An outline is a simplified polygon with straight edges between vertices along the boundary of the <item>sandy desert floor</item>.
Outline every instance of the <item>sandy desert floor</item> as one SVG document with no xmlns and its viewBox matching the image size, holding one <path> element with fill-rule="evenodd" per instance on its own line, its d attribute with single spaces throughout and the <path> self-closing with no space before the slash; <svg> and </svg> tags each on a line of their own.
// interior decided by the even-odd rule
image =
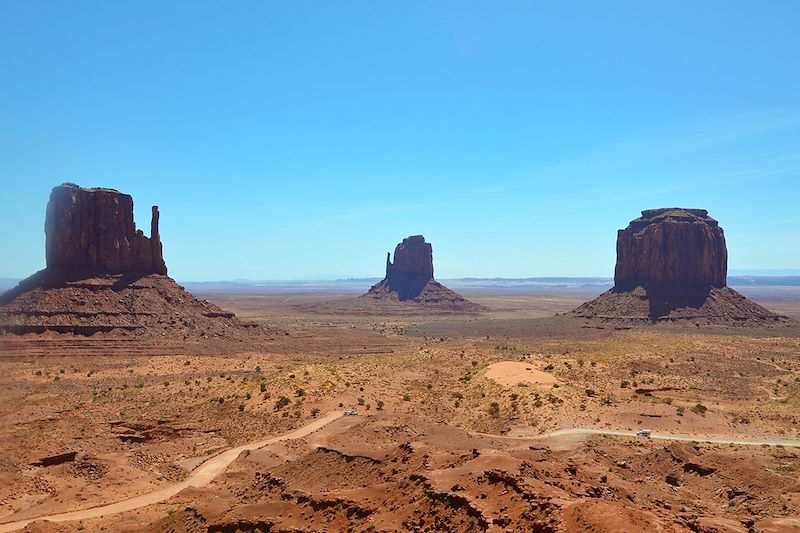
<svg viewBox="0 0 800 533">
<path fill-rule="evenodd" d="M 113 337 L 0 336 L 0 524 L 100 506 L 180 486 L 181 491 L 157 503 L 105 516 L 55 523 L 36 520 L 26 528 L 36 531 L 800 531 L 800 449 L 790 446 L 800 439 L 800 329 L 798 325 L 762 330 L 658 327 L 625 329 L 587 327 L 580 321 L 552 315 L 570 310 L 587 298 L 580 293 L 494 294 L 479 292 L 465 295 L 491 310 L 470 316 L 422 315 L 412 309 L 368 311 L 348 294 L 208 294 L 203 296 L 247 319 L 274 325 L 288 333 L 243 352 L 209 342 L 200 343 L 138 342 Z M 800 296 L 773 288 L 747 295 L 784 314 L 800 318 Z M 229 466 L 200 486 L 183 487 L 206 460 L 240 445 Z M 614 433 L 651 429 L 654 435 L 726 441 L 766 441 L 782 445 L 752 445 L 682 441 L 564 430 L 576 428 Z M 323 428 L 291 439 L 291 432 L 322 419 Z M 289 433 L 288 438 L 257 447 L 247 445 Z M 359 415 L 324 418 L 348 408 L 356 409 Z"/>
</svg>

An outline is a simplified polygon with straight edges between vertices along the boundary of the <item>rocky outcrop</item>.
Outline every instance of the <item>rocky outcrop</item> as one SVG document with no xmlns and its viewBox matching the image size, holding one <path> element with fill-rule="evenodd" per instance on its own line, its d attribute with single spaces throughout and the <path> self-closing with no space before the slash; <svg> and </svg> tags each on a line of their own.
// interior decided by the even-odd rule
<svg viewBox="0 0 800 533">
<path fill-rule="evenodd" d="M 382 281 L 375 285 L 362 297 L 375 300 L 409 302 L 421 304 L 430 309 L 436 308 L 450 312 L 477 312 L 483 310 L 482 306 L 473 303 L 434 280 L 433 256 L 431 244 L 426 242 L 424 236 L 417 235 L 406 238 L 396 246 L 393 261 L 390 254 L 387 254 L 386 267 L 386 276 Z"/>
<path fill-rule="evenodd" d="M 406 237 L 401 243 L 396 246 L 394 254 L 394 264 L 390 260 L 390 254 L 387 252 L 386 278 L 396 278 L 402 276 L 417 276 L 427 279 L 434 279 L 432 244 L 425 242 L 424 236 L 420 235 Z"/>
<path fill-rule="evenodd" d="M 265 326 L 244 323 L 212 303 L 196 298 L 167 276 L 158 227 L 159 217 L 158 208 L 153 206 L 150 238 L 136 229 L 133 220 L 133 201 L 130 195 L 103 188 L 86 189 L 67 183 L 53 189 L 48 203 L 45 223 L 47 268 L 22 281 L 17 287 L 0 295 L 0 334 L 24 334 L 63 333 L 75 335 L 145 339 L 222 339 L 246 342 L 280 333 Z"/>
<path fill-rule="evenodd" d="M 674 285 L 685 286 L 722 287 L 726 286 L 727 254 L 724 233 L 718 222 L 709 216 L 705 209 L 664 208 L 643 211 L 641 217 L 632 221 L 627 228 L 618 232 L 617 245 L 617 260 L 615 270 L 615 287 L 620 288 L 644 285 L 659 287 Z"/>
<path fill-rule="evenodd" d="M 423 235 L 409 236 L 396 246 L 394 256 L 394 262 L 391 261 L 391 255 L 387 252 L 386 275 L 381 283 L 372 288 L 370 292 L 379 286 L 394 294 L 401 301 L 413 300 L 419 298 L 422 292 L 433 278 L 433 257 L 431 244 L 426 242 Z"/>
<path fill-rule="evenodd" d="M 643 211 L 641 217 L 632 221 L 627 228 L 618 232 L 614 287 L 594 300 L 583 304 L 571 312 L 572 316 L 603 322 L 620 323 L 672 322 L 717 325 L 744 325 L 781 323 L 789 320 L 758 305 L 726 286 L 727 254 L 724 232 L 717 222 L 704 209 L 663 208 Z"/>
<path fill-rule="evenodd" d="M 133 217 L 133 198 L 114 189 L 100 188 L 84 188 L 71 183 L 65 183 L 52 189 L 47 208 L 45 225 L 46 245 L 46 261 L 48 269 L 81 270 L 113 274 L 166 274 L 167 270 L 163 257 L 158 225 L 159 221 L 158 206 L 152 206 L 151 233 L 149 238 L 136 228 Z"/>
</svg>

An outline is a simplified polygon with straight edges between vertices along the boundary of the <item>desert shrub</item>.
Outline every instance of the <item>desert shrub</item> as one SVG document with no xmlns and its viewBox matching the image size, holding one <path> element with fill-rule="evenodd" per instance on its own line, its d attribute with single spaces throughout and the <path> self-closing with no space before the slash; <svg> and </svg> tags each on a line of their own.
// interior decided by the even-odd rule
<svg viewBox="0 0 800 533">
<path fill-rule="evenodd" d="M 630 384 L 631 383 L 627 380 L 622 380 L 620 384 L 620 388 L 628 388 Z"/>
<path fill-rule="evenodd" d="M 290 402 L 289 398 L 285 396 L 282 396 L 276 401 L 275 406 L 275 410 L 279 410 L 286 406 L 290 404 Z"/>
<path fill-rule="evenodd" d="M 246 406 L 242 403 L 240 403 L 238 407 L 238 409 L 240 412 L 244 411 L 245 407 Z"/>
<path fill-rule="evenodd" d="M 596 392 L 592 389 L 585 389 L 585 393 L 587 397 L 594 397 L 596 396 Z"/>
<path fill-rule="evenodd" d="M 362 405 L 362 407 L 365 403 L 365 401 L 363 397 L 359 397 L 357 401 L 358 405 Z"/>
<path fill-rule="evenodd" d="M 460 392 L 457 391 L 452 393 L 452 397 L 457 400 L 463 399 L 463 394 Z"/>
<path fill-rule="evenodd" d="M 678 406 L 676 409 L 676 414 L 679 416 L 683 416 L 685 411 L 685 408 L 682 406 Z"/>
<path fill-rule="evenodd" d="M 301 397 L 305 396 L 306 393 L 304 389 L 300 388 L 299 387 L 296 391 L 296 395 L 299 397 Z"/>
<path fill-rule="evenodd" d="M 492 402 L 489 407 L 488 411 L 490 415 L 494 418 L 495 418 L 499 417 L 500 413 L 500 407 L 498 403 L 499 402 Z"/>
<path fill-rule="evenodd" d="M 250 392 L 247 392 L 245 396 L 246 399 L 249 400 L 250 400 L 252 396 Z"/>
<path fill-rule="evenodd" d="M 260 392 L 264 393 L 265 391 L 266 393 L 266 387 L 267 389 L 266 383 L 262 383 L 264 382 L 260 383 Z"/>
<path fill-rule="evenodd" d="M 411 400 L 411 398 L 410 394 L 406 393 L 405 393 L 402 398 L 403 400 L 407 402 Z"/>
<path fill-rule="evenodd" d="M 317 416 L 319 414 L 320 410 L 321 409 L 315 408 L 314 407 L 311 411 L 311 415 L 313 416 Z"/>
<path fill-rule="evenodd" d="M 548 363 L 544 368 L 543 370 L 549 372 L 553 370 L 554 370 L 554 366 L 552 363 Z"/>
<path fill-rule="evenodd" d="M 693 412 L 699 415 L 703 415 L 707 412 L 707 407 L 700 403 L 699 403 L 694 406 L 691 409 Z"/>
<path fill-rule="evenodd" d="M 379 410 L 383 410 L 384 404 L 385 403 L 381 400 L 378 400 L 376 403 L 376 409 Z"/>
</svg>

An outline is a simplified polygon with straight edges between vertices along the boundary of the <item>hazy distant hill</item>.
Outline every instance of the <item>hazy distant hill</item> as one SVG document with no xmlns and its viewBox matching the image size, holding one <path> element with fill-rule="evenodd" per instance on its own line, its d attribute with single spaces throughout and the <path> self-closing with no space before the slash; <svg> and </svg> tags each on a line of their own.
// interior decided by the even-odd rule
<svg viewBox="0 0 800 533">
<path fill-rule="evenodd" d="M 309 292 L 362 293 L 378 282 L 381 278 L 353 278 L 336 280 L 236 280 L 230 281 L 180 282 L 188 291 L 202 293 L 224 292 L 229 293 L 286 293 Z M 537 277 L 533 278 L 470 278 L 444 279 L 440 281 L 455 290 L 508 292 L 601 292 L 613 286 L 613 278 L 599 277 Z M 732 287 L 775 287 L 786 286 L 800 287 L 800 276 L 730 276 L 727 283 Z M 0 278 L 0 292 L 13 288 L 21 280 L 14 278 Z"/>
<path fill-rule="evenodd" d="M 320 292 L 361 293 L 380 280 L 379 278 L 355 278 L 336 280 L 247 280 L 204 282 L 186 282 L 182 283 L 188 290 L 196 292 L 257 293 L 261 292 L 272 293 Z M 605 277 L 538 277 L 534 278 L 472 278 L 442 279 L 441 282 L 455 290 L 503 292 L 601 292 L 613 286 L 613 279 Z M 728 284 L 733 287 L 782 286 L 800 286 L 800 276 L 737 276 L 728 278 Z"/>
</svg>

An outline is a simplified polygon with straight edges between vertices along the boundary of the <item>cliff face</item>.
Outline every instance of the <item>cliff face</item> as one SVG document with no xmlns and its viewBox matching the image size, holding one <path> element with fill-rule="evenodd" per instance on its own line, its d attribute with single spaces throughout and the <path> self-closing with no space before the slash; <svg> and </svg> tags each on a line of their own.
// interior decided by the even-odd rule
<svg viewBox="0 0 800 533">
<path fill-rule="evenodd" d="M 685 286 L 722 287 L 726 286 L 727 264 L 727 254 L 724 233 L 717 221 L 708 216 L 708 211 L 699 209 L 664 208 L 643 211 L 641 217 L 632 221 L 627 228 L 618 232 L 617 245 L 617 261 L 615 269 L 615 288 L 622 289 L 643 285 L 655 288 L 666 286 Z"/>
<path fill-rule="evenodd" d="M 434 280 L 432 245 L 421 235 L 406 237 L 395 249 L 393 263 L 391 254 L 387 254 L 386 265 L 386 277 L 380 282 L 372 287 L 363 297 L 375 300 L 409 302 L 420 304 L 429 310 L 437 309 L 449 312 L 463 312 L 472 313 L 482 311 L 484 308 L 467 300 Z"/>
<path fill-rule="evenodd" d="M 112 189 L 100 188 L 86 189 L 67 183 L 53 189 L 48 203 L 45 223 L 47 268 L 22 281 L 13 289 L 0 294 L 0 335 L 54 333 L 145 340 L 224 339 L 251 342 L 263 335 L 273 335 L 277 330 L 239 321 L 234 315 L 209 302 L 195 298 L 167 276 L 159 233 L 159 211 L 153 206 L 149 239 L 134 226 L 132 197 Z"/>
<path fill-rule="evenodd" d="M 162 253 L 162 246 L 158 230 L 159 214 L 157 205 L 152 207 L 151 236 L 147 238 L 141 230 L 137 230 L 133 218 L 133 200 L 131 196 L 112 189 L 100 188 L 85 189 L 73 184 L 66 183 L 53 188 L 47 207 L 45 227 L 46 241 L 46 261 L 48 269 L 75 270 L 91 270 L 107 273 L 122 274 L 133 273 L 166 275 L 167 270 Z"/>
<path fill-rule="evenodd" d="M 643 211 L 641 217 L 631 221 L 627 228 L 618 232 L 615 274 L 615 286 L 595 299 L 583 304 L 571 312 L 572 316 L 608 323 L 636 323 L 653 322 L 706 324 L 713 325 L 767 325 L 783 323 L 787 320 L 752 302 L 726 286 L 727 254 L 724 232 L 717 222 L 703 209 L 663 208 Z"/>
<path fill-rule="evenodd" d="M 426 242 L 423 235 L 419 235 L 406 238 L 396 246 L 394 254 L 394 262 L 387 256 L 386 278 L 406 275 L 410 275 L 423 277 L 427 279 L 433 279 L 433 266 L 432 245 Z"/>
</svg>

